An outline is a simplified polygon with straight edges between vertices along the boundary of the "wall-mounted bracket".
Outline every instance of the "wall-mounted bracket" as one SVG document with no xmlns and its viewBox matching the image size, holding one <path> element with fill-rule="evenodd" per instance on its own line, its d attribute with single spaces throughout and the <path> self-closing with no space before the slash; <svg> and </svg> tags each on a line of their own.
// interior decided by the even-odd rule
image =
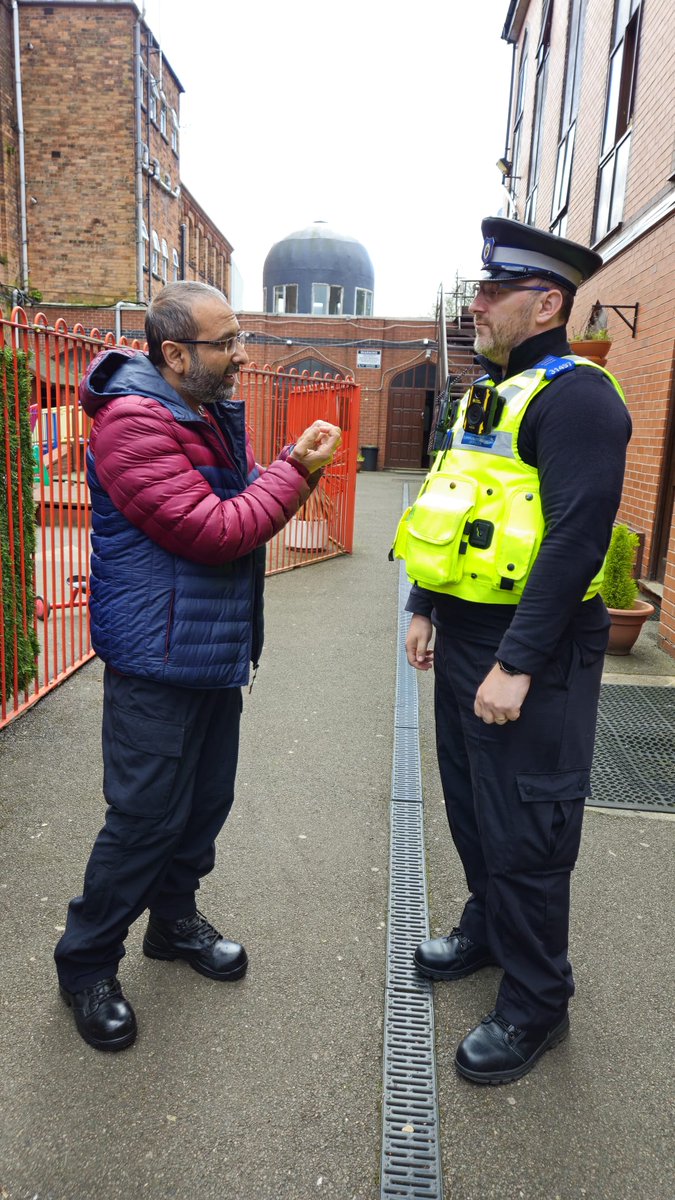
<svg viewBox="0 0 675 1200">
<path fill-rule="evenodd" d="M 605 309 L 609 309 L 615 312 L 628 327 L 631 331 L 632 337 L 635 338 L 637 333 L 637 325 L 639 306 L 639 302 L 632 305 L 615 305 L 597 301 L 594 309 L 600 306 Z M 623 315 L 624 311 L 633 313 L 633 317 L 632 321 Z"/>
</svg>

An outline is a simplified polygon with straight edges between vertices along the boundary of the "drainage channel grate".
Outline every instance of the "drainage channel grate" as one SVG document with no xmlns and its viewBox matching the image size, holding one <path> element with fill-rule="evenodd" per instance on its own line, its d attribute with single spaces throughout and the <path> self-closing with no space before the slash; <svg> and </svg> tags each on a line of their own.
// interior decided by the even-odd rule
<svg viewBox="0 0 675 1200">
<path fill-rule="evenodd" d="M 593 796 L 588 802 L 595 806 L 675 813 L 675 688 L 607 684 L 602 686 L 598 715 L 598 724 L 592 778 Z"/>
<path fill-rule="evenodd" d="M 394 745 L 390 815 L 390 867 L 386 994 L 385 1007 L 381 1198 L 407 1198 L 411 1200 L 443 1200 L 438 1130 L 439 1126 L 434 1050 L 433 998 L 431 984 L 418 975 L 412 959 L 416 944 L 429 937 L 416 677 L 405 656 L 405 639 L 411 616 L 403 611 L 409 589 L 402 563 L 399 584 L 399 613 Z M 407 484 L 403 504 L 407 507 Z"/>
</svg>

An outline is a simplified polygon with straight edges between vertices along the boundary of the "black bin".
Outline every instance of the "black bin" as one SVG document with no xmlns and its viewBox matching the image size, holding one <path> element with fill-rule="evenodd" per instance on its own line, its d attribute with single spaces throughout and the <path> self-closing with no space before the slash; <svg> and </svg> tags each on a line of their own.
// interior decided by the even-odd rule
<svg viewBox="0 0 675 1200">
<path fill-rule="evenodd" d="M 361 446 L 361 453 L 364 457 L 363 470 L 366 471 L 375 471 L 377 467 L 378 447 L 373 445 Z"/>
</svg>

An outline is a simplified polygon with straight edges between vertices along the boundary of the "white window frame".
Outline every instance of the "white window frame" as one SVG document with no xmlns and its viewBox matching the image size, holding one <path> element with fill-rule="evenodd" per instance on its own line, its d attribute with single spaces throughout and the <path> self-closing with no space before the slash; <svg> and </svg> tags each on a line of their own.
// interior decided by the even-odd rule
<svg viewBox="0 0 675 1200">
<path fill-rule="evenodd" d="M 357 287 L 355 291 L 355 316 L 372 317 L 373 291 L 369 289 Z M 359 311 L 359 297 L 363 297 L 362 307 L 363 311 Z"/>
<path fill-rule="evenodd" d="M 622 221 L 627 181 L 642 13 L 642 0 L 616 0 L 613 24 L 613 35 L 608 70 L 602 147 L 598 173 L 593 231 L 593 244 L 597 243 L 619 227 Z"/>
<path fill-rule="evenodd" d="M 344 305 L 344 288 L 339 285 L 324 283 L 312 283 L 312 292 L 311 315 L 316 316 L 342 316 Z M 331 311 L 331 301 L 333 298 L 332 293 L 339 293 L 339 299 L 337 300 L 336 311 Z M 317 298 L 319 289 L 325 289 L 325 299 L 319 301 Z"/>
<path fill-rule="evenodd" d="M 175 154 L 178 154 L 179 142 L 179 119 L 176 109 L 172 108 L 171 111 L 171 147 Z"/>
<path fill-rule="evenodd" d="M 571 0 L 568 33 L 568 42 L 561 114 L 561 120 L 551 212 L 550 230 L 564 237 L 570 192 L 578 107 L 583 59 L 584 28 L 586 15 L 586 0 Z"/>
<path fill-rule="evenodd" d="M 172 282 L 177 282 L 180 277 L 180 260 L 178 250 L 174 247 L 172 250 L 172 260 L 173 264 L 172 277 Z"/>
<path fill-rule="evenodd" d="M 158 122 L 158 106 L 160 98 L 159 90 L 157 82 L 152 76 L 151 79 L 150 88 L 149 115 L 150 119 L 156 126 Z"/>
<path fill-rule="evenodd" d="M 143 269 L 147 271 L 148 269 L 148 252 L 149 236 L 147 226 L 145 220 L 142 218 L 141 225 L 141 236 L 143 247 Z"/>
<path fill-rule="evenodd" d="M 160 261 L 161 247 L 159 237 L 155 229 L 153 228 L 151 237 L 152 243 L 152 254 L 151 265 L 152 274 L 159 278 L 160 276 Z"/>
<path fill-rule="evenodd" d="M 292 315 L 298 312 L 299 285 L 294 283 L 293 284 L 275 285 L 273 291 L 273 313 L 279 315 Z M 288 289 L 295 289 L 295 307 L 291 308 L 287 307 L 289 298 Z"/>
<path fill-rule="evenodd" d="M 524 104 L 527 81 L 527 66 L 529 43 L 529 36 L 527 30 L 524 36 L 520 60 L 517 83 L 513 137 L 512 186 L 515 190 L 519 181 L 519 169 L 521 153 L 523 124 L 524 124 Z"/>
<path fill-rule="evenodd" d="M 165 285 L 168 281 L 169 254 L 166 239 L 162 238 L 161 241 L 161 277 Z"/>
<path fill-rule="evenodd" d="M 536 55 L 535 92 L 526 199 L 524 217 L 524 223 L 532 225 L 536 224 L 536 211 L 542 150 L 543 126 L 547 87 L 553 0 L 543 0 L 541 29 Z"/>
</svg>

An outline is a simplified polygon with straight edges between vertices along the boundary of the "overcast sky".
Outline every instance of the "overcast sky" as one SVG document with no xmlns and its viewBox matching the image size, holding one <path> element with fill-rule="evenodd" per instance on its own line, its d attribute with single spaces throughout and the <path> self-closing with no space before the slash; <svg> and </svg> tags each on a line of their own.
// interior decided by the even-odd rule
<svg viewBox="0 0 675 1200">
<path fill-rule="evenodd" d="M 400 5 L 390 0 L 238 0 L 145 0 L 145 18 L 186 91 L 181 100 L 181 178 L 234 248 L 234 259 L 244 280 L 243 306 L 250 311 L 262 309 L 262 273 L 265 256 L 275 242 L 318 219 L 365 244 L 375 271 L 374 314 L 381 316 L 425 316 L 433 311 L 439 282 L 450 288 L 457 272 L 474 278 L 480 266 L 480 218 L 500 212 L 504 196 L 495 162 L 504 153 L 512 50 L 500 37 L 508 6 L 507 0 L 419 0 Z"/>
</svg>

